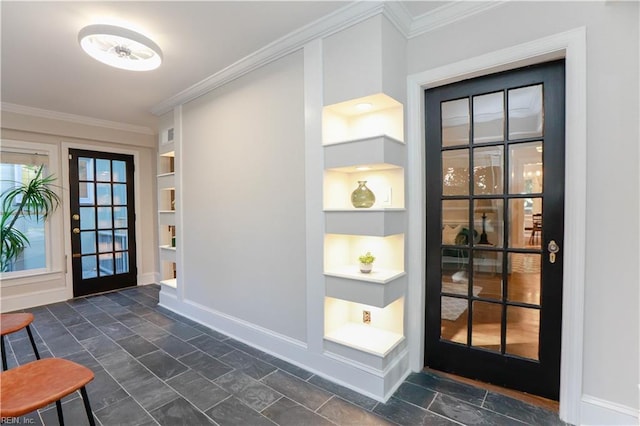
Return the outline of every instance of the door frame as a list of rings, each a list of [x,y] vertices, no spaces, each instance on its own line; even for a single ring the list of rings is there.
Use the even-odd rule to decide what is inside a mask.
[[[425,90],[462,80],[558,59],[565,58],[566,98],[565,146],[565,199],[563,297],[562,344],[560,379],[560,419],[573,424],[579,424],[582,391],[583,350],[586,217],[586,27],[580,27],[572,30],[410,75],[407,80],[407,142],[408,154],[407,175],[408,219],[410,232],[407,239],[408,260],[407,335],[409,350],[409,367],[414,371],[420,371],[424,366],[425,300],[426,295],[425,272],[426,247],[425,134]]]
[[[145,284],[140,273],[142,251],[140,242],[142,241],[141,225],[138,220],[140,216],[141,207],[140,202],[140,172],[139,160],[140,152],[135,150],[98,144],[83,144],[68,142],[62,142],[61,147],[61,159],[62,166],[60,170],[63,187],[66,188],[66,200],[63,207],[64,211],[64,246],[66,255],[65,264],[65,280],[67,292],[67,299],[73,299],[73,279],[71,235],[70,216],[71,218],[70,204],[68,188],[70,187],[69,171],[69,150],[72,149],[100,151],[104,152],[129,155],[133,156],[134,170],[134,192],[135,226],[135,236],[137,247],[135,260],[137,269],[137,286]]]

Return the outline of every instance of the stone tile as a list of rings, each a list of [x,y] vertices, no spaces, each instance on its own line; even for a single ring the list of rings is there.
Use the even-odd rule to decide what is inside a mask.
[[[100,309],[112,316],[119,314],[123,314],[128,312],[130,311],[126,308],[120,305],[114,303],[114,304],[100,306]]]
[[[161,350],[157,350],[141,357],[138,360],[162,380],[167,380],[187,370],[189,368]]]
[[[183,398],[178,398],[168,403],[157,409],[153,410],[150,414],[162,425],[215,425],[215,423],[208,417]]]
[[[281,426],[297,426],[302,425],[309,426],[316,425],[329,426],[334,425],[330,421],[287,398],[283,397],[263,411],[262,414]]]
[[[221,426],[274,426],[275,423],[243,403],[235,397],[231,397],[218,404],[205,413],[215,421],[215,422]]]
[[[88,416],[82,399],[78,394],[72,399],[67,401],[63,401],[62,406],[63,417],[65,424],[77,426],[82,426],[89,425]],[[44,425],[55,425],[59,424],[58,421],[57,411],[55,405],[52,405],[40,412]],[[92,408],[95,415],[95,409]],[[90,401],[92,403],[91,398]]]
[[[204,333],[192,327],[180,322],[177,320],[173,323],[162,327],[173,335],[185,341],[201,335]]]
[[[57,337],[68,334],[68,332],[65,326],[51,316],[51,320],[45,320],[37,321],[33,323],[32,331],[34,331],[41,337],[45,340]]]
[[[213,380],[233,370],[232,368],[199,350],[178,358],[179,361],[188,366],[203,376],[210,380]]]
[[[281,397],[279,393],[267,386],[238,371],[233,371],[213,381],[223,389],[235,396],[248,406],[259,412],[270,405]]]
[[[268,354],[260,359],[275,366],[283,370],[304,380],[308,380],[313,374],[306,370],[297,366]]]
[[[98,372],[94,372],[95,376],[93,381],[89,382],[86,386],[91,406],[94,412],[113,404],[129,396],[125,391],[104,369],[100,369]]]
[[[430,407],[430,411],[464,424],[483,425],[523,425],[524,423],[468,403],[444,394],[438,394]]]
[[[80,351],[66,356],[63,358],[73,361],[86,367],[90,369],[95,372],[103,369],[102,365],[86,350],[82,350]]]
[[[410,382],[429,389],[446,394],[476,405],[480,406],[486,394],[485,390],[464,383],[458,382],[428,372],[410,373],[406,381]]]
[[[106,336],[102,335],[96,337],[82,341],[82,346],[96,358],[99,360],[101,358],[109,355],[114,352],[123,350],[122,348],[112,340]]]
[[[411,383],[404,382],[393,395],[395,397],[423,408],[428,409],[430,405],[436,396],[436,392]]]
[[[155,424],[155,422],[151,416],[132,398],[128,397],[109,406],[103,409],[95,411],[93,412],[102,425],[135,426],[146,424]],[[53,422],[50,424],[58,424]]]
[[[204,325],[200,324],[194,324],[196,325],[191,325],[198,330],[199,330],[213,338],[220,341],[228,339],[228,336],[225,335]]]
[[[113,317],[129,328],[149,323],[146,320],[135,314],[131,312],[126,313],[113,315],[115,316]]]
[[[161,327],[166,327],[170,325],[175,324],[176,320],[168,317],[156,311],[153,311],[146,314],[141,315],[145,320]]]
[[[85,322],[80,324],[68,327],[69,332],[79,341],[86,340],[86,339],[98,336],[102,334],[98,329],[88,322]]]
[[[560,425],[566,424],[559,418],[558,413],[547,410],[541,407],[528,404],[522,401],[511,398],[507,396],[492,392],[488,392],[487,396],[483,404],[483,408],[517,419],[529,424]]]
[[[219,358],[223,362],[231,366],[249,376],[257,380],[259,380],[276,370],[275,366],[266,363],[252,356],[237,350],[235,350]]]
[[[179,397],[177,393],[167,385],[155,376],[150,376],[152,377],[145,380],[138,380],[129,384],[130,385],[123,384],[123,386],[128,393],[144,408],[148,411],[154,410]]]
[[[141,324],[130,327],[132,331],[148,340],[153,340],[170,334],[165,330],[156,325],[146,322]]]
[[[14,340],[7,344],[5,339],[5,347],[8,353],[11,350],[16,358],[16,359],[19,364],[24,364],[36,360],[35,353],[32,345],[29,339],[25,333],[25,337],[20,339]],[[39,344],[36,340],[36,347],[40,356],[47,348],[41,340]]]
[[[83,350],[82,345],[69,333],[53,338],[45,339],[48,347],[54,356],[59,357],[63,357],[70,354]]]
[[[313,384],[341,397],[343,399],[366,409],[370,411],[375,407],[378,401],[368,397],[350,389],[335,383],[316,375],[315,375],[309,379],[308,382]]]
[[[396,398],[392,396],[386,404],[378,403],[374,409],[373,413],[383,417],[394,423],[401,425],[432,425],[436,426],[445,425],[453,425],[458,424],[448,419]]]
[[[316,412],[339,425],[349,425],[358,426],[362,425],[375,426],[390,426],[394,424],[375,415],[361,407],[348,402],[338,397],[334,396]]]
[[[100,331],[110,337],[112,340],[117,340],[134,335],[133,331],[120,322],[113,322],[111,323],[101,324],[97,326]]]
[[[187,371],[174,377],[167,382],[172,388],[194,405],[201,410],[205,411],[227,398],[230,394],[192,370]]]
[[[147,370],[140,362],[124,350],[115,352],[104,358],[100,358],[100,362],[108,373],[122,386],[127,390],[137,382],[140,381],[148,380],[154,377],[152,373]]]
[[[172,335],[166,335],[153,340],[151,342],[166,352],[170,355],[176,358],[188,354],[198,349],[195,347]]]
[[[137,335],[132,335],[132,336],[117,340],[116,342],[121,346],[128,352],[135,357],[139,357],[159,349],[157,347],[147,340]]]
[[[116,322],[116,319],[112,316],[100,310],[96,307],[95,309],[99,311],[99,312],[88,314],[83,314],[86,320],[96,326],[109,324]]]
[[[314,411],[328,401],[333,395],[313,385],[287,373],[278,370],[273,373],[265,377],[262,382],[292,400]]]
[[[202,351],[214,357],[220,357],[233,351],[233,347],[221,342],[206,335],[201,335],[191,339],[187,341]]]

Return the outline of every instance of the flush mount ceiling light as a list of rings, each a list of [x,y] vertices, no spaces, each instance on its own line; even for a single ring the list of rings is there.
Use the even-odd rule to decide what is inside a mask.
[[[145,36],[132,30],[112,25],[97,24],[85,27],[79,32],[78,41],[85,52],[98,61],[117,68],[136,71],[148,71],[158,68],[162,61],[162,52],[158,45]]]

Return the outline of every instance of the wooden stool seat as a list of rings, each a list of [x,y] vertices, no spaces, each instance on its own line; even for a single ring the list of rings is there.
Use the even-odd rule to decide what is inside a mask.
[[[11,313],[9,314],[1,314],[0,319],[0,327],[1,331],[0,335],[3,336],[20,330],[26,327],[32,323],[34,319],[33,314],[29,313]]]
[[[58,406],[58,414],[61,418],[61,410],[60,399],[80,389],[90,421],[93,425],[93,418],[84,386],[94,378],[94,373],[88,368],[65,359],[57,358],[47,358],[28,363],[0,373],[0,418],[17,417],[31,412],[55,402]]]
[[[29,313],[9,313],[0,315],[0,338],[2,362],[3,370],[7,370],[8,366],[6,355],[6,352],[4,340],[4,336],[18,331],[24,328],[26,328],[30,341],[36,357],[39,361],[40,357],[31,331],[30,324],[33,322],[34,318],[33,314]]]

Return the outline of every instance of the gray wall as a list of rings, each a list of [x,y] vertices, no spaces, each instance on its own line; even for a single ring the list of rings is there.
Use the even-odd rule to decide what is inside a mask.
[[[639,144],[639,59],[638,2],[518,2],[506,4],[473,17],[411,39],[408,46],[409,70],[411,74],[583,26],[587,29],[587,211],[584,360],[584,394],[638,409],[639,355],[638,341],[640,320],[638,314],[639,293],[638,276],[639,243],[638,174]]]
[[[296,52],[246,75],[185,105],[183,109],[182,154],[185,160],[182,184],[184,235],[180,244],[184,254],[184,280],[185,298],[219,312],[301,341],[306,341],[305,220],[303,57],[302,52]]]

